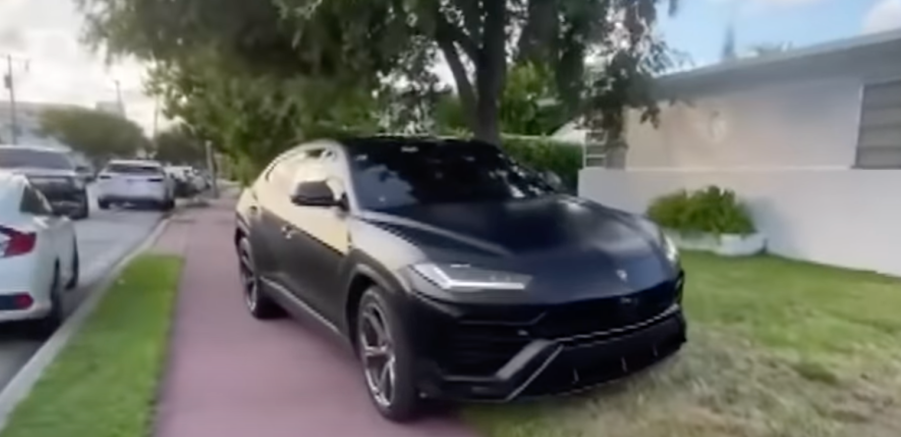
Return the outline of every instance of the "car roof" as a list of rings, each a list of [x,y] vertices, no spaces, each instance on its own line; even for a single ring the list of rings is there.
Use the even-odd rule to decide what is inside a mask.
[[[118,159],[110,160],[106,165],[113,164],[122,165],[145,166],[155,166],[162,167],[162,165],[159,161],[147,160],[134,160]]]
[[[44,152],[48,152],[64,154],[68,155],[71,154],[71,151],[49,146],[25,145],[16,145],[0,144],[0,149],[9,149],[26,150]]]

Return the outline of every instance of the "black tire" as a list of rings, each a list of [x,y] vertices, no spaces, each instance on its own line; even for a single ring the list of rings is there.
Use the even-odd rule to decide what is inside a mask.
[[[110,204],[108,201],[102,200],[98,200],[98,205],[99,209],[104,210],[106,210],[110,208]]]
[[[44,336],[52,335],[59,327],[62,323],[65,317],[64,304],[60,282],[59,265],[57,262],[54,271],[54,277],[51,286],[50,294],[51,306],[50,312],[40,320],[38,322],[36,327],[39,335]]]
[[[414,364],[415,357],[406,332],[399,317],[390,302],[385,291],[375,285],[365,291],[358,306],[354,336],[357,355],[360,361],[367,390],[371,401],[382,416],[394,422],[407,422],[419,418],[425,404],[424,400],[420,395],[415,377]],[[380,398],[373,385],[370,363],[364,350],[366,338],[373,332],[367,328],[367,319],[372,313],[372,309],[380,313],[389,338],[388,347],[394,363],[392,388],[390,399]]]
[[[79,207],[78,211],[71,215],[72,220],[80,220],[87,219],[90,214],[90,209],[89,204],[86,199],[80,207]]]
[[[80,254],[76,240],[73,247],[73,259],[71,267],[71,274],[70,279],[66,285],[66,290],[72,290],[78,287],[80,279]]]
[[[175,200],[173,199],[168,199],[159,203],[158,208],[160,211],[164,212],[168,212],[173,210],[175,206]]]
[[[253,254],[249,242],[246,238],[241,238],[238,243],[237,248],[239,260],[239,271],[241,278],[242,291],[246,307],[252,316],[257,319],[262,320],[274,319],[283,317],[285,314],[284,310],[270,297],[266,294],[262,282],[257,273]]]

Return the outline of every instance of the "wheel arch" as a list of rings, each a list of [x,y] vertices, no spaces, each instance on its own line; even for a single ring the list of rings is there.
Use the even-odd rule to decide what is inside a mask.
[[[374,286],[378,286],[392,296],[398,298],[400,294],[404,293],[405,288],[401,280],[378,262],[362,253],[357,252],[350,255],[351,264],[348,272],[345,287],[346,298],[344,304],[344,326],[346,333],[352,344],[356,347],[355,329],[358,305],[365,291]]]

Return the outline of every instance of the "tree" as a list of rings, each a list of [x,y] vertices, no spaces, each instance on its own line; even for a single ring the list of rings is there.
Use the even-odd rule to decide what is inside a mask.
[[[570,114],[585,113],[593,123],[617,133],[622,128],[624,107],[645,107],[645,118],[653,118],[657,108],[648,88],[649,78],[668,66],[666,46],[652,35],[659,0],[258,0],[187,0],[162,2],[155,0],[80,0],[89,22],[88,40],[105,45],[112,54],[127,54],[162,63],[183,63],[199,52],[218,53],[223,67],[242,69],[252,76],[326,78],[338,88],[374,92],[388,80],[421,83],[440,54],[450,67],[469,126],[478,138],[496,142],[499,136],[500,101],[511,59],[527,60],[552,70],[565,107]],[[586,75],[586,61],[594,56],[604,74]],[[668,0],[670,12],[675,11],[676,0]]]
[[[141,127],[128,119],[106,112],[83,108],[61,108],[45,110],[41,115],[40,122],[43,133],[50,136],[96,160],[103,160],[115,157],[132,157],[141,149],[147,147],[148,141]]]
[[[154,156],[158,161],[180,164],[194,165],[203,163],[205,159],[205,150],[203,142],[189,133],[186,128],[179,126],[180,127],[171,128],[157,134],[153,140]]]

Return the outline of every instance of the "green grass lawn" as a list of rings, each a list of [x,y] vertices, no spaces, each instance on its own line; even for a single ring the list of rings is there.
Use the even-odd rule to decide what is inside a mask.
[[[172,256],[144,255],[135,259],[124,271],[86,323],[37,383],[30,395],[13,413],[1,437],[143,437],[149,435],[158,380],[164,363],[171,313],[181,268],[181,259]]]
[[[506,406],[469,407],[463,415],[486,436],[493,437],[796,437],[813,436],[901,437],[901,281],[869,273],[849,271],[771,257],[731,259],[696,253],[686,253],[683,261],[688,274],[685,304],[691,326],[689,344],[677,357],[645,374],[575,397]]]

